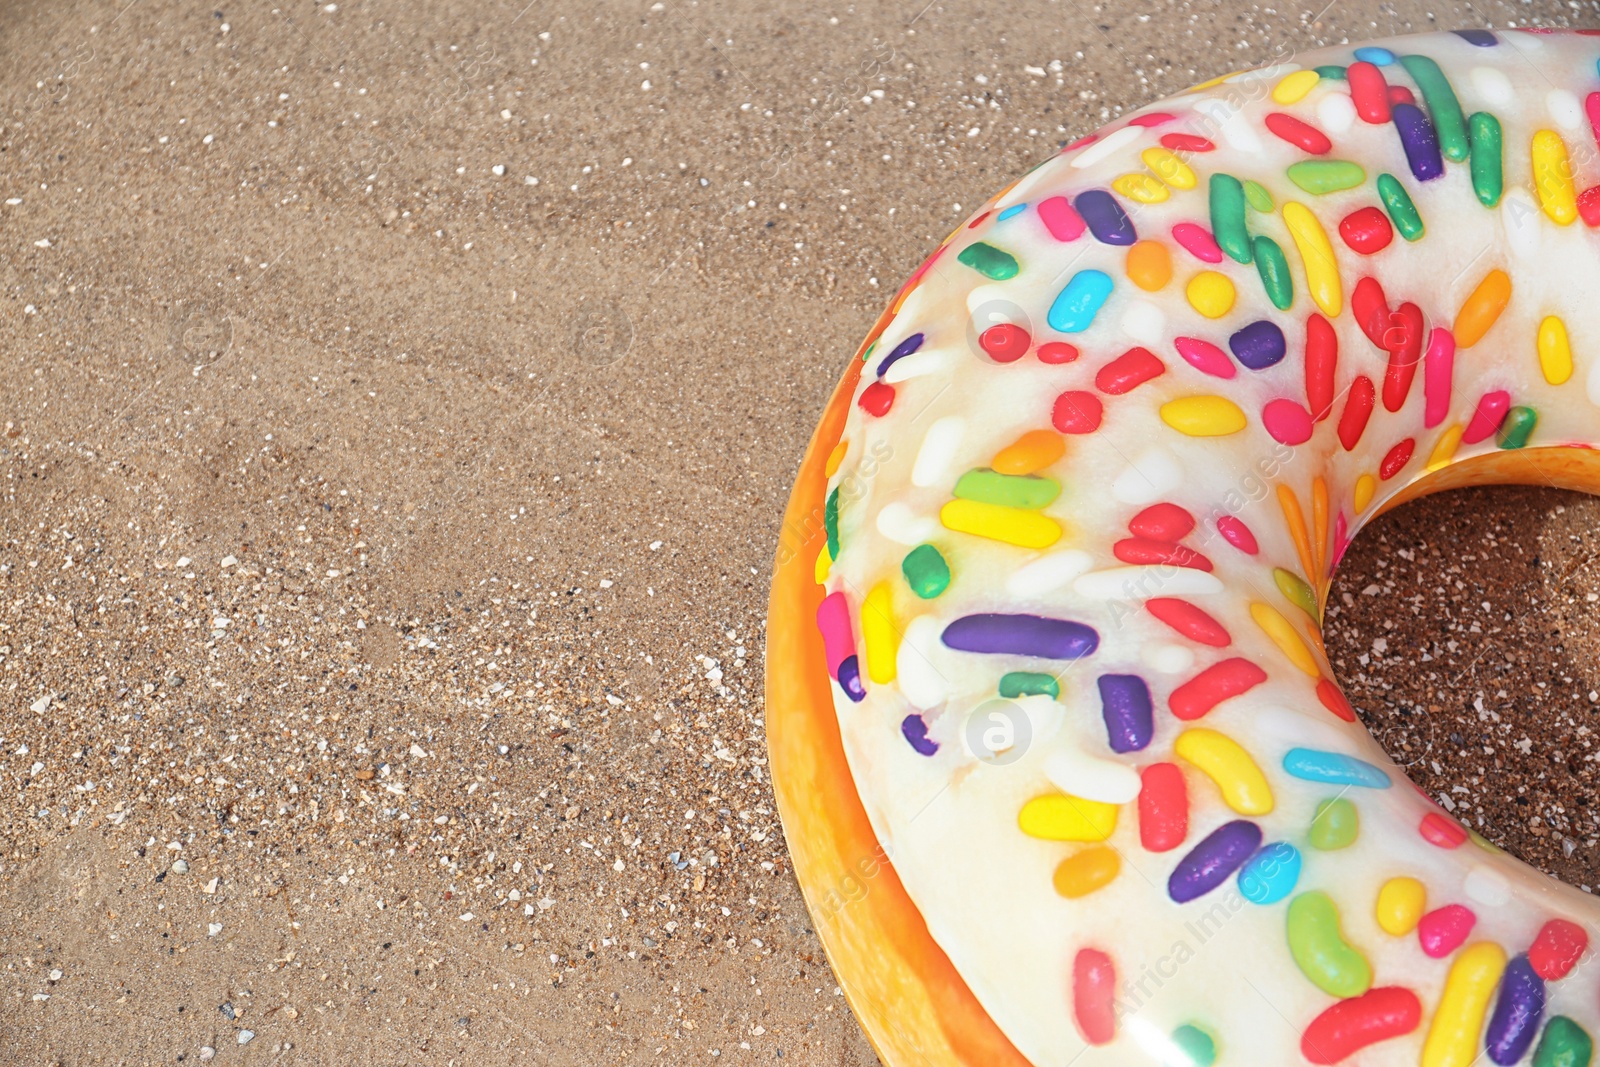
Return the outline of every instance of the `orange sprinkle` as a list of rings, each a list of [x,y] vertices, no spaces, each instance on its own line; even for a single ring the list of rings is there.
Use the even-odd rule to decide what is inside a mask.
[[[1323,477],[1319,476],[1313,480],[1312,502],[1313,518],[1313,557],[1316,568],[1315,577],[1319,579],[1326,571],[1329,494],[1327,485]]]
[[[1495,268],[1488,273],[1464,302],[1455,320],[1452,331],[1458,348],[1467,348],[1478,342],[1495,323],[1508,304],[1512,291],[1512,282],[1504,271]]]
[[[1106,886],[1116,878],[1120,870],[1120,859],[1116,851],[1108,847],[1096,846],[1085,849],[1062,861],[1054,872],[1053,883],[1056,890],[1063,898],[1075,899],[1088,895]]]
[[[1141,289],[1152,292],[1162,289],[1171,279],[1172,271],[1170,252],[1164,243],[1153,240],[1141,240],[1130,248],[1127,255],[1125,267],[1128,277]]]
[[[848,440],[840,440],[829,455],[825,467],[825,476],[831,478],[838,470],[848,450]]]
[[[1297,498],[1294,493],[1288,486],[1280,484],[1277,489],[1277,493],[1280,505],[1306,575],[1314,575],[1312,552],[1305,519]]]
[[[991,465],[996,472],[1007,475],[1030,475],[1058,461],[1065,454],[1065,444],[1061,435],[1050,430],[1034,430],[1026,433],[996,454]]]

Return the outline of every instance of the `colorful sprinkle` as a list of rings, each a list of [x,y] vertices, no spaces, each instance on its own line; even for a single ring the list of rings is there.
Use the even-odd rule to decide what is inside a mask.
[[[1114,965],[1109,956],[1100,950],[1084,948],[1075,955],[1073,967],[1073,991],[1074,1019],[1084,1040],[1091,1045],[1104,1045],[1114,1040],[1116,1032],[1116,973]]]
[[[1356,997],[1338,1001],[1318,1015],[1305,1030],[1301,1042],[1301,1051],[1309,1063],[1320,1065],[1340,1064],[1356,1053],[1373,1045],[1410,1034],[1421,1024],[1422,1008],[1419,998],[1409,989],[1392,986],[1373,988]]]
[[[1318,988],[1331,995],[1342,998],[1357,997],[1367,992],[1372,983],[1372,969],[1365,956],[1343,938],[1337,906],[1328,894],[1318,889],[1298,894],[1291,903],[1286,918],[1288,940],[1291,956],[1303,974]]]
[[[1065,442],[1060,435],[1049,430],[1034,430],[1026,433],[995,455],[991,465],[994,470],[1002,474],[1016,476],[1031,475],[1051,465],[1061,459],[1065,453]]]
[[[1240,869],[1237,880],[1241,895],[1250,902],[1259,905],[1270,905],[1288,897],[1298,883],[1302,863],[1300,852],[1288,843],[1280,842],[1264,846]]]
[[[1141,787],[1138,799],[1139,823],[1141,845],[1145,850],[1155,853],[1170,851],[1182,844],[1187,835],[1188,807],[1187,786],[1181,769],[1173,763],[1155,763],[1141,771]]]
[[[1285,754],[1283,764],[1285,771],[1297,778],[1323,783],[1368,788],[1387,788],[1392,784],[1389,776],[1375,765],[1348,755],[1300,747],[1295,747]]]
[[[1000,696],[1007,699],[1016,699],[1024,696],[1037,695],[1046,695],[1054,699],[1060,699],[1060,683],[1054,675],[1032,672],[1014,671],[1003,675],[999,682],[998,691]]]
[[[1232,401],[1222,396],[1203,395],[1179,398],[1163,404],[1160,409],[1160,417],[1169,426],[1183,434],[1193,437],[1213,437],[1233,434],[1245,428],[1247,420],[1242,410]]]
[[[1463,950],[1451,966],[1422,1051],[1421,1067],[1468,1067],[1476,1058],[1490,999],[1505,969],[1506,953],[1500,946],[1491,942],[1479,942]]]
[[[1181,904],[1197,899],[1224,884],[1260,847],[1263,834],[1257,824],[1244,820],[1237,820],[1223,824],[1200,841],[1178,863],[1168,880],[1168,895],[1175,902]]]
[[[1433,125],[1417,106],[1401,102],[1392,108],[1392,118],[1413,177],[1420,181],[1427,181],[1443,176],[1444,163],[1437,134]]]
[[[1322,851],[1334,851],[1348,847],[1355,842],[1359,834],[1359,816],[1355,805],[1347,798],[1340,797],[1319,801],[1308,835],[1308,840],[1312,847]]]
[[[977,501],[1013,508],[1036,510],[1047,506],[1059,496],[1061,489],[1060,484],[1051,478],[1034,475],[1009,475],[982,468],[965,472],[954,485],[953,494],[956,498]]]
[[[1132,245],[1138,238],[1133,224],[1119,203],[1108,193],[1102,190],[1089,190],[1078,195],[1073,204],[1094,238],[1104,244],[1120,246]]]
[[[1116,675],[1108,674],[1099,676],[1097,682],[1102,705],[1102,714],[1108,737],[1108,744],[1113,752],[1124,753],[1141,751],[1149,745],[1154,735],[1153,707],[1148,685],[1138,675]]]
[[[1568,225],[1577,218],[1576,190],[1573,181],[1571,165],[1566,146],[1559,134],[1550,130],[1541,130],[1533,135],[1530,147],[1534,183],[1542,209],[1550,219],[1560,225]]]
[[[1145,348],[1137,346],[1126,351],[1102,367],[1095,376],[1095,385],[1101,392],[1115,396],[1123,395],[1163,374],[1166,368],[1159,358]]]
[[[910,714],[903,719],[901,725],[902,734],[914,751],[923,756],[931,757],[938,752],[939,745],[928,737],[926,722],[920,714]]]
[[[958,261],[994,281],[1004,281],[1015,277],[1019,272],[1019,264],[1014,256],[985,242],[979,241],[965,248],[957,256]]]
[[[1063,333],[1079,333],[1088,329],[1113,290],[1113,281],[1107,273],[1095,269],[1087,269],[1077,272],[1055,298],[1047,314],[1047,322],[1051,329]]]
[[[869,679],[876,684],[886,684],[895,681],[899,634],[893,613],[893,592],[888,582],[878,582],[864,600],[861,615],[861,625]]]
[[[1082,236],[1086,229],[1083,219],[1064,196],[1055,196],[1042,201],[1036,209],[1046,228],[1053,238],[1061,242],[1071,242]]]
[[[1504,191],[1502,127],[1495,116],[1486,112],[1477,112],[1471,116],[1468,123],[1471,145],[1470,171],[1474,192],[1483,206],[1492,207],[1497,205]]]
[[[1408,55],[1400,58],[1400,63],[1416,82],[1423,95],[1445,157],[1454,163],[1468,160],[1471,144],[1461,106],[1448,80],[1435,60],[1421,55]]]
[[[1489,1059],[1497,1065],[1513,1065],[1519,1062],[1532,1046],[1545,1010],[1546,993],[1543,979],[1534,971],[1526,955],[1518,955],[1508,963],[1501,978],[1496,1002],[1490,1017],[1485,1042]]]
[[[1297,202],[1289,201],[1283,205],[1283,218],[1299,253],[1306,276],[1308,289],[1319,309],[1330,318],[1337,317],[1343,305],[1342,287],[1332,246],[1321,223],[1309,209]]]
[[[1174,745],[1176,755],[1193,765],[1216,784],[1225,803],[1238,814],[1258,816],[1271,812],[1274,806],[1272,790],[1257,764],[1247,751],[1230,737],[1217,731],[1202,727],[1190,727],[1180,734]]]
[[[1412,877],[1403,876],[1388,879],[1380,889],[1376,904],[1376,919],[1381,929],[1392,936],[1403,937],[1416,928],[1424,912],[1427,893],[1422,882]]]
[[[1130,247],[1125,264],[1125,270],[1130,280],[1141,289],[1150,292],[1160,291],[1170,281],[1172,274],[1171,255],[1165,244],[1154,240],[1143,240]]]
[[[1110,838],[1117,825],[1119,808],[1115,805],[1066,794],[1054,794],[1034,798],[1025,804],[1018,816],[1019,828],[1030,837],[1054,841],[1102,842]]]
[[[1040,549],[1048,547],[1060,539],[1062,532],[1060,525],[1049,517],[1032,512],[978,501],[957,499],[945,504],[938,513],[944,528],[1025,548]]]
[[[1077,899],[1087,896],[1112,883],[1120,871],[1121,862],[1118,853],[1112,848],[1101,846],[1092,846],[1070,856],[1058,865],[1053,876],[1053,884],[1058,894],[1067,899]]]
[[[921,599],[935,599],[948,589],[952,573],[944,557],[934,545],[924,543],[918,546],[902,559],[902,572],[913,593]]]
[[[1093,654],[1099,643],[1099,635],[1092,627],[1072,621],[1025,614],[974,614],[954,620],[943,630],[942,641],[947,647],[967,652],[1028,656],[1051,659],[1074,660]]]
[[[1242,694],[1267,680],[1267,675],[1259,666],[1244,658],[1232,658],[1212,665],[1175,689],[1169,697],[1169,710],[1180,720],[1193,721],[1205,716],[1223,701]]]
[[[1209,231],[1197,224],[1186,222],[1175,224],[1172,229],[1172,236],[1179,245],[1196,258],[1204,262],[1213,264],[1220,263],[1224,257],[1222,251]]]
[[[1593,1040],[1581,1026],[1569,1017],[1557,1015],[1551,1018],[1544,1030],[1535,1051],[1531,1067],[1588,1067],[1593,1060],[1594,1045]]]
[[[1186,297],[1191,306],[1203,316],[1213,319],[1220,318],[1232,309],[1236,295],[1233,283],[1223,274],[1213,271],[1201,271],[1191,278],[1186,287]]]
[[[1197,179],[1193,170],[1177,155],[1170,148],[1153,146],[1144,150],[1141,154],[1141,160],[1167,185],[1181,191],[1193,190],[1197,184]]]
[[[1547,981],[1555,981],[1566,977],[1581,959],[1588,946],[1589,938],[1585,928],[1568,920],[1551,919],[1542,926],[1528,952],[1529,961],[1536,974]]]
[[[1249,235],[1246,225],[1246,203],[1243,184],[1234,176],[1222,173],[1214,173],[1209,180],[1209,204],[1211,228],[1216,243],[1227,256],[1242,264],[1249,263],[1253,254]]]
[[[1376,183],[1380,197],[1395,227],[1406,241],[1415,242],[1423,236],[1425,231],[1424,224],[1409,194],[1399,180],[1387,173],[1379,175]]]

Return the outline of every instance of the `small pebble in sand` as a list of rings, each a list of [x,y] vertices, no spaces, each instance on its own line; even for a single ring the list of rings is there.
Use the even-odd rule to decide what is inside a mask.
[[[246,1029],[240,1031],[237,1038],[238,1044],[245,1045],[254,1039],[255,1035],[254,1031]]]
[[[189,865],[185,860],[179,859],[172,864],[172,872],[179,875],[187,874],[189,870]]]
[[[204,1046],[199,1051],[198,1057],[201,1062],[207,1062],[211,1060],[215,1057],[216,1053],[215,1048],[208,1046]]]

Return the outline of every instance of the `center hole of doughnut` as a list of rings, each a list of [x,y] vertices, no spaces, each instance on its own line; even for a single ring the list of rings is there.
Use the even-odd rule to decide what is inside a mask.
[[[1575,492],[1533,487],[1494,487],[1444,492],[1407,504],[1371,522],[1350,546],[1332,582],[1324,623],[1325,644],[1338,680],[1374,737],[1412,780],[1462,822],[1521,859],[1574,886],[1600,893],[1600,499]]]

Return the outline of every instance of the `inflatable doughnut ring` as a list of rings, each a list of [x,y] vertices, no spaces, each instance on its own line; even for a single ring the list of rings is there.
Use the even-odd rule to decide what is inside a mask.
[[[1589,897],[1509,858],[1413,786],[1359,723],[1329,666],[1318,628],[1332,573],[1356,531],[1381,511],[1434,490],[1507,481],[1600,490],[1600,37],[1478,30],[1340,47],[1201,85],[1067,146],[966,220],[905,284],[847,369],[799,472],[780,541],[767,655],[771,771],[795,871],[839,982],[884,1061],[893,1066],[1299,1065],[1589,1065],[1600,1026],[1600,968],[1584,967],[1600,911]]]

